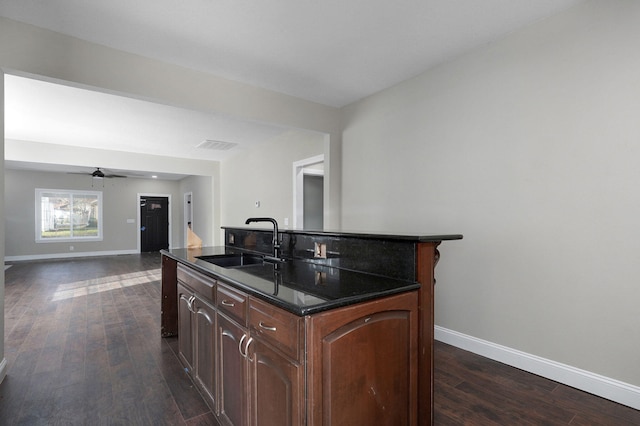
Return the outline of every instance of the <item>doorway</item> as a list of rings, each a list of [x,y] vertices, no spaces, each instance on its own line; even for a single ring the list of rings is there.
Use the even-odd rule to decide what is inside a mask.
[[[324,177],[323,175],[304,173],[303,180],[303,228],[307,230],[323,230],[323,199]]]
[[[189,230],[193,231],[193,206],[192,202],[193,198],[193,192],[188,192],[184,194],[184,221],[185,219],[184,228],[184,236],[183,234],[184,242],[184,246],[187,246]]]
[[[140,252],[155,252],[160,250],[169,248],[169,198],[165,196],[155,196],[139,195],[140,207]]]

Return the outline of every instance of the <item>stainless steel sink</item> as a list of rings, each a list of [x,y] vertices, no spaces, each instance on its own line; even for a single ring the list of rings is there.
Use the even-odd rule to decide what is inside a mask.
[[[234,268],[251,265],[254,265],[263,263],[263,256],[244,253],[235,253],[234,254],[230,254],[203,256],[197,258],[215,265],[227,268]]]

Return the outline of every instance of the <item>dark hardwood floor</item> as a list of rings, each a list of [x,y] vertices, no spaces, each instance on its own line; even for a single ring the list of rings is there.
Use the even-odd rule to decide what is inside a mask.
[[[435,425],[542,425],[607,426],[640,425],[640,411],[613,402],[538,376],[436,341],[434,359],[435,369],[434,390]]]
[[[160,258],[158,254],[137,255],[16,263],[5,272],[5,353],[8,363],[8,375],[0,386],[0,425],[216,425],[215,420],[176,358],[177,338],[160,338]],[[436,342],[435,361],[435,425],[640,425],[640,412],[438,342]]]
[[[0,386],[0,424],[14,425],[177,425],[216,424],[211,413],[181,366],[175,354],[176,339],[161,339],[160,334],[160,254],[138,255],[20,263],[14,265],[5,272],[5,353],[8,363],[8,375]]]

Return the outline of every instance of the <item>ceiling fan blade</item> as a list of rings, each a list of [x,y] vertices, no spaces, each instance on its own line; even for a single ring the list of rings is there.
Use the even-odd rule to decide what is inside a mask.
[[[96,168],[96,169],[91,175],[92,177],[97,178],[104,178],[105,176],[104,172],[101,171],[100,168]]]
[[[110,173],[105,169],[99,168],[101,167],[96,167],[94,171],[84,172],[67,172],[67,174],[73,174],[90,176],[93,178],[99,178],[97,179],[106,178],[126,178],[130,176],[114,173]],[[135,173],[133,176],[136,177]]]

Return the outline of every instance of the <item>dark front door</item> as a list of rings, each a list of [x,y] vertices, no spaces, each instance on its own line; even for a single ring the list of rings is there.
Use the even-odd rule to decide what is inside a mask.
[[[153,252],[168,248],[169,217],[168,212],[169,204],[168,197],[150,197],[142,196],[140,199],[140,214],[141,222],[140,226],[141,240],[141,252]]]

